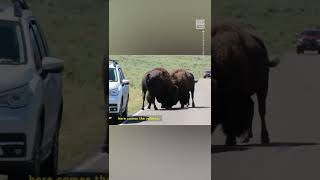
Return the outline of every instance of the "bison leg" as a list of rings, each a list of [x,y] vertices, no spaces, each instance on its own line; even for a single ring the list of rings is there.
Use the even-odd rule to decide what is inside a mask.
[[[212,135],[218,125],[217,123],[213,123],[211,129],[211,133]]]
[[[183,103],[179,103],[181,104],[181,108],[184,108],[184,104]]]
[[[262,90],[264,91],[260,91],[257,93],[258,105],[259,114],[261,119],[261,143],[264,144],[269,144],[270,142],[268,131],[266,125],[265,115],[266,113],[266,104],[267,90]]]
[[[195,107],[194,98],[194,90],[191,91],[192,101],[192,107],[194,108]]]
[[[226,141],[225,145],[227,146],[231,146],[236,145],[236,136],[230,135],[228,135],[226,139]]]
[[[159,109],[156,107],[155,98],[155,96],[150,96],[149,99],[149,104],[148,109],[152,108],[151,107],[151,104],[154,104],[154,109],[157,110]]]
[[[254,103],[251,98],[250,96],[248,104],[249,105],[248,108],[248,114],[249,122],[248,120],[249,131],[247,135],[243,141],[241,142],[246,143],[248,143],[253,136],[252,128],[252,124],[254,112]]]
[[[141,109],[144,110],[144,105],[145,99],[146,91],[143,90],[142,93],[143,97],[143,101]]]

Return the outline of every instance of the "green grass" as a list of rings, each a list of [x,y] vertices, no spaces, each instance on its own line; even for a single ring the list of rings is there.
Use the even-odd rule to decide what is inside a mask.
[[[320,1],[310,0],[303,1],[299,0],[270,0],[266,1],[262,0],[233,0],[221,1],[216,0],[212,2],[214,14],[213,20],[214,19],[218,21],[230,22],[240,24],[244,27],[251,27],[263,38],[272,53],[278,53],[295,50],[296,33],[301,32],[304,28],[320,26],[319,18],[320,16]]]
[[[103,109],[103,94],[101,76],[100,71],[101,67],[102,57],[106,50],[107,41],[106,36],[106,0],[35,0],[30,0],[29,3],[34,15],[38,17],[41,26],[47,38],[53,56],[63,59],[65,61],[64,84],[64,109],[62,127],[60,137],[60,158],[59,164],[62,169],[71,167],[89,151],[97,150],[97,147],[102,145],[103,140],[105,133],[104,125],[105,121]]]
[[[162,67],[168,70],[169,72],[174,69],[181,68],[186,69],[190,69],[194,75],[196,79],[202,78],[204,70],[209,69],[211,65],[210,56],[205,56],[204,60],[201,56],[178,56],[156,55],[115,55],[111,57],[110,55],[111,59],[116,59],[122,68],[125,75],[126,79],[130,80],[130,96],[128,113],[131,114],[137,111],[141,108],[142,103],[141,82],[144,74],[148,71],[154,68],[158,67]]]

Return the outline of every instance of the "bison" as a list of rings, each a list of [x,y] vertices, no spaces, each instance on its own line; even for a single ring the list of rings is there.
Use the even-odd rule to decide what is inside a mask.
[[[142,80],[142,97],[143,95],[142,111],[144,108],[144,104],[146,93],[148,92],[147,96],[147,100],[149,104],[148,107],[150,110],[152,102],[154,105],[154,109],[156,110],[158,109],[155,103],[155,98],[160,103],[161,103],[163,107],[167,109],[171,108],[175,103],[176,105],[178,94],[178,87],[172,83],[171,78],[169,73],[166,69],[162,68],[155,68],[145,74]]]
[[[237,137],[247,133],[243,142],[249,142],[249,139],[253,136],[252,131],[252,123],[254,108],[254,103],[251,98],[252,95],[256,94],[258,102],[258,108],[261,121],[261,143],[268,144],[270,141],[265,119],[266,109],[266,100],[268,92],[269,74],[270,67],[275,67],[279,63],[279,59],[269,60],[268,53],[264,43],[259,37],[240,28],[238,26],[225,24],[217,24],[212,29],[212,53],[214,78],[215,82],[214,93],[214,115],[212,133],[218,124],[222,124],[223,130],[226,135],[226,145],[235,145]]]
[[[179,90],[179,97],[178,99],[181,105],[181,108],[184,108],[184,105],[189,105],[190,93],[191,91],[192,103],[192,107],[195,107],[194,99],[194,95],[195,83],[198,81],[195,81],[195,79],[192,73],[187,71],[187,70],[182,69],[178,69],[171,72],[170,75],[173,82],[173,83],[177,85]]]

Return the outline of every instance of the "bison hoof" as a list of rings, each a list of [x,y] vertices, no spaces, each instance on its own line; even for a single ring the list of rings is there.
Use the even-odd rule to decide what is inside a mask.
[[[158,110],[158,108],[156,107],[153,108],[156,110]]]
[[[247,138],[246,136],[244,140],[242,140],[242,143],[249,143],[250,139],[250,137],[248,135]]]
[[[227,137],[225,145],[228,146],[232,146],[236,145],[236,138],[234,137]]]
[[[261,144],[270,144],[270,140],[268,136],[262,136],[261,139]]]
[[[193,109],[195,106],[195,104],[193,102],[192,105]]]
[[[144,107],[142,107],[141,110],[144,110]]]
[[[151,107],[149,106],[146,108],[151,109]]]

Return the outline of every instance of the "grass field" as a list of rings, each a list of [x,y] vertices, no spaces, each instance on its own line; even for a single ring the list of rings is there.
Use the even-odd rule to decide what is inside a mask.
[[[131,114],[137,111],[141,108],[142,103],[141,82],[144,74],[148,71],[154,68],[158,67],[162,67],[168,70],[169,72],[174,69],[181,68],[186,69],[190,69],[194,75],[196,79],[202,78],[203,73],[205,69],[210,69],[211,63],[210,56],[206,56],[203,59],[202,56],[176,56],[170,55],[172,56],[160,55],[129,55],[131,56],[125,55],[114,55],[109,57],[112,59],[116,59],[122,68],[125,75],[126,79],[130,80],[130,94],[129,107],[128,113]]]
[[[38,18],[45,34],[48,40],[48,43],[53,55],[65,61],[64,84],[64,109],[62,126],[60,138],[60,167],[63,169],[71,167],[89,151],[96,150],[102,144],[105,133],[104,125],[105,119],[103,116],[103,95],[100,71],[101,67],[102,57],[106,50],[107,45],[106,30],[106,0],[53,0],[31,0],[28,1],[33,12]]]
[[[266,42],[267,45],[272,53],[280,53],[286,51],[295,50],[296,33],[300,32],[305,28],[318,26],[320,28],[320,23],[319,19],[320,15],[320,1],[312,0],[307,0],[303,1],[299,0],[267,0],[269,1],[261,0],[229,0],[225,1],[217,0],[213,0],[212,5],[212,9],[214,17],[212,17],[215,21],[220,21],[237,23],[255,30]]]

